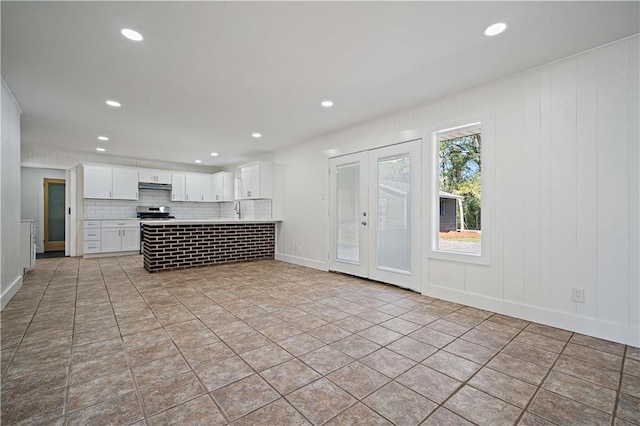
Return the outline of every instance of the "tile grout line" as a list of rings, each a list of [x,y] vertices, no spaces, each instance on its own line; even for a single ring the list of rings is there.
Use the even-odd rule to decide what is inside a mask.
[[[146,407],[135,376],[130,356],[128,351],[126,348],[124,340],[124,336],[120,327],[120,323],[116,314],[113,304],[113,299],[105,278],[104,285],[109,301],[120,337],[120,343],[122,347],[130,374],[132,379],[139,408],[140,408],[145,424],[149,424]],[[129,276],[124,269],[118,258],[115,260],[122,269],[130,283],[135,288]],[[104,273],[102,273],[102,264],[99,259],[97,261],[104,279]]]
[[[77,310],[78,296],[78,292],[80,268],[80,262],[77,263],[75,290],[73,320],[72,332],[70,338],[69,358],[67,368],[67,383],[66,392],[64,400],[63,413],[63,423],[68,425],[70,411],[69,406],[69,402],[72,383],[71,380],[72,376],[71,375],[74,347],[74,342]]]
[[[443,401],[439,404],[437,408],[430,413],[427,417],[427,419],[433,415],[438,408],[443,408],[453,412],[457,415],[466,420],[470,422],[476,424],[473,421],[452,410],[449,410],[445,405],[449,400],[453,398],[454,395],[458,394],[459,391],[464,388],[464,386],[468,385],[473,387],[473,386],[468,383],[484,368],[491,368],[487,366],[494,358],[501,354],[503,349],[510,343],[514,341],[526,328],[528,324],[524,327],[505,344],[501,349],[496,351],[496,353],[492,356],[483,364],[475,363],[481,365],[481,367],[477,369],[474,373],[459,385],[457,389],[453,392]],[[476,389],[481,392],[495,398],[499,400],[515,407],[520,408],[511,403],[500,398],[490,394],[482,390],[478,389],[474,387],[474,389]],[[479,325],[489,320],[496,313],[487,318],[482,321],[470,330],[474,329]],[[448,353],[452,353],[445,350],[446,345],[441,348],[440,347],[439,351],[444,351]],[[524,412],[524,408],[518,418],[518,421]],[[502,373],[510,377],[514,377],[508,374]],[[457,336],[456,341],[458,338],[462,338]],[[464,359],[468,358],[460,357]],[[455,377],[454,380],[458,380]],[[445,374],[444,372],[440,374]],[[457,356],[459,355],[453,354]],[[449,377],[451,376],[446,375]],[[491,332],[486,332],[489,333]],[[450,342],[451,343],[454,341]],[[482,346],[484,345],[479,345]],[[436,353],[432,354],[433,355]],[[467,360],[470,361],[472,360]]]
[[[521,414],[516,421],[520,421],[524,415],[535,398],[543,387],[548,377],[554,370],[554,368],[564,351],[575,334],[576,333],[571,332],[571,334],[567,340],[564,344],[562,350],[558,354],[558,355],[537,387],[535,392],[527,403]],[[556,424],[555,422],[548,419],[544,419],[552,423]],[[538,414],[530,413],[533,415],[537,415]]]
[[[618,382],[618,386],[616,391],[616,395],[614,403],[614,408],[612,414],[611,426],[615,425],[615,422],[617,414],[617,410],[621,396],[622,390],[622,383],[624,376],[624,372],[625,364],[627,356],[628,347],[629,346],[625,345],[624,350],[622,357],[622,362],[620,370],[620,374]]]
[[[230,423],[224,413],[210,394],[207,388],[202,381],[184,355],[182,351],[179,347],[167,332],[165,325],[159,320],[157,314],[137,287],[124,267],[118,261],[129,281],[136,291],[153,314],[155,319],[160,325],[160,326],[168,336],[172,344],[176,349],[181,358],[189,368],[190,372],[194,375],[204,390],[206,395],[210,398],[225,420]],[[155,413],[154,416],[172,409],[178,406],[191,401],[202,396],[201,394],[187,400],[178,403]],[[151,416],[147,413],[145,402],[140,392],[140,403],[143,407],[143,412],[145,423],[149,425]],[[193,315],[208,329],[210,329],[200,319],[200,318],[191,311],[180,299],[175,297],[171,291],[167,290],[181,305]],[[137,388],[137,380],[135,374],[133,374],[133,367],[131,367],[131,372]],[[154,281],[163,288],[166,289],[163,283],[154,278]],[[125,351],[127,354],[127,359],[130,359],[128,351],[125,345]],[[219,339],[219,338],[211,329],[210,331]],[[139,364],[141,365],[146,364],[146,362]]]

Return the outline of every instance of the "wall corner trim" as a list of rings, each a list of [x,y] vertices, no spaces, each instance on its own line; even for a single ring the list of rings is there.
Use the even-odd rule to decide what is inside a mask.
[[[9,97],[13,102],[18,110],[19,114],[22,116],[23,112],[20,106],[15,97],[11,91],[9,87],[3,78],[0,75],[0,84],[1,86],[6,92]]]

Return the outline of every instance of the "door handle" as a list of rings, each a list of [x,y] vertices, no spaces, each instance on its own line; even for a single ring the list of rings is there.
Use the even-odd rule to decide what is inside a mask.
[[[367,222],[363,220],[361,223],[363,225],[367,225]]]

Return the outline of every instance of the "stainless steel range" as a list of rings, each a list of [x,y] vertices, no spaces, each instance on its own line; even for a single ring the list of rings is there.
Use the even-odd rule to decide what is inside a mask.
[[[170,214],[170,206],[138,206],[136,210],[136,217],[142,220],[168,220],[176,218]],[[144,253],[143,252],[143,246],[144,226],[142,223],[140,226],[140,254]]]

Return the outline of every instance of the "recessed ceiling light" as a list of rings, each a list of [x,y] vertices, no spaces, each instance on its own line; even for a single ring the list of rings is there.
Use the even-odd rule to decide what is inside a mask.
[[[97,140],[98,139],[102,141],[109,141],[109,138],[105,136],[98,136]]]
[[[335,104],[331,101],[329,100],[325,100],[321,102],[321,106],[325,108],[329,108],[333,106]]]
[[[494,36],[499,34],[503,32],[507,27],[508,26],[504,23],[497,23],[487,27],[484,31],[485,36]]]
[[[262,134],[260,133],[254,132],[256,133],[252,133],[252,137],[257,138],[261,138],[262,136]]]
[[[110,106],[118,108],[119,107],[121,107],[121,104],[118,102],[114,100],[107,100],[105,103]]]
[[[212,156],[216,156],[220,155],[216,152],[211,152],[210,156],[211,155]]]
[[[126,28],[121,30],[121,34],[125,37],[133,41],[141,41],[143,40],[143,36],[139,33],[138,32],[131,29],[126,29]]]
[[[202,161],[200,160],[195,160],[195,163],[202,163]]]
[[[99,147],[95,149],[100,152],[104,152],[107,150],[104,148]]]

